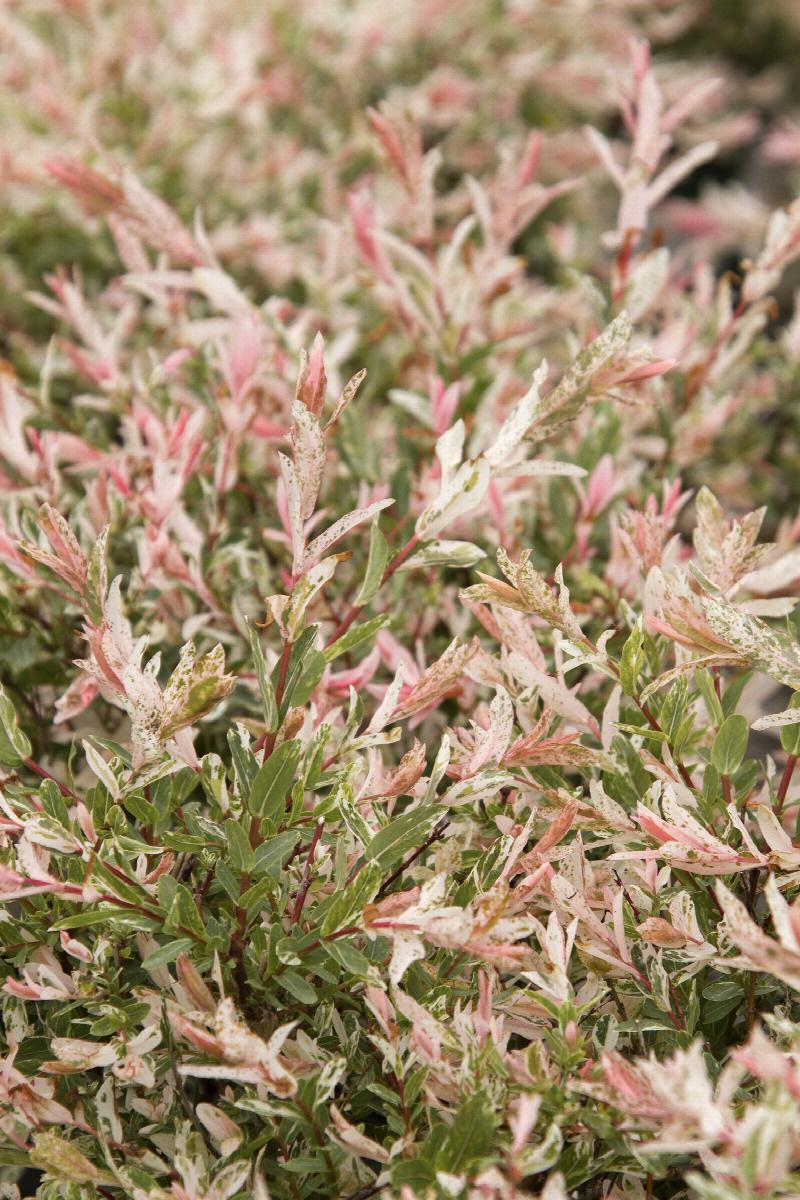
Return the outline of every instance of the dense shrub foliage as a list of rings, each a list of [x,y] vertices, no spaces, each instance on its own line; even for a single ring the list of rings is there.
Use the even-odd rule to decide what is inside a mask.
[[[3,191],[0,200],[0,941],[2,956],[1,1194],[53,1200],[304,1200],[312,1197],[775,1200],[800,1195],[800,644],[794,608],[800,595],[800,319],[791,290],[800,248],[800,201],[792,201],[800,139],[788,62],[800,39],[794,5],[766,4],[743,30],[736,6],[685,0],[457,0],[258,2],[28,0],[0,8]]]

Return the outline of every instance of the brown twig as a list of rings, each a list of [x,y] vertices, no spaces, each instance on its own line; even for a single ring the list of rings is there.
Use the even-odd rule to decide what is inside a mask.
[[[381,899],[392,885],[416,859],[420,857],[428,847],[440,838],[449,826],[450,818],[445,815],[439,822],[426,840],[404,860],[400,864],[383,883],[377,892],[376,899]]]
[[[55,783],[61,793],[64,797],[76,800],[78,798],[72,790],[31,758],[27,758],[23,760],[25,766],[40,778],[49,780]]]
[[[776,798],[776,802],[774,810],[776,816],[780,817],[782,813],[787,794],[798,759],[796,755],[789,755],[783,769]]]

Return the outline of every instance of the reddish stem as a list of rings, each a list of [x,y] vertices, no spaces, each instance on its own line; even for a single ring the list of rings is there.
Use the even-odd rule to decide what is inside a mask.
[[[55,783],[64,797],[68,797],[72,799],[78,799],[73,791],[40,765],[30,758],[23,759],[25,766],[35,774],[41,778],[50,780]]]
[[[789,755],[784,767],[779,785],[778,792],[776,797],[775,814],[780,817],[782,813],[788,791],[798,758],[794,755]]]
[[[381,579],[381,586],[387,582],[417,546],[419,542],[418,534],[413,534],[405,544],[392,559],[385,569]],[[365,606],[356,604],[351,607],[345,616],[339,623],[326,643],[326,648],[334,644],[338,639],[344,635],[361,612]]]
[[[661,726],[648,707],[634,697],[634,701],[654,731],[663,732]],[[675,759],[675,764],[684,782],[691,790],[696,791],[698,790],[690,774],[685,766],[679,760]]]
[[[362,932],[361,927],[355,925],[346,927],[324,936],[315,940],[298,950],[298,954],[303,955],[309,953],[324,943]]]
[[[381,899],[387,892],[391,886],[424,852],[427,848],[442,837],[449,825],[450,821],[449,817],[443,817],[426,840],[418,848],[408,855],[382,884],[375,899]]]
[[[322,817],[317,823],[311,840],[300,886],[292,913],[291,919],[295,923],[299,921],[311,882],[311,876],[315,853],[324,827],[325,822]]]

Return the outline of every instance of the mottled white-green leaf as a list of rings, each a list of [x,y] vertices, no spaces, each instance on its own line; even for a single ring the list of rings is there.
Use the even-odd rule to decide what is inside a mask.
[[[430,540],[452,523],[478,506],[484,497],[490,481],[490,466],[484,457],[472,461],[468,461],[460,466],[447,487],[443,489],[438,497],[421,513],[416,522],[415,531],[421,540]]]
[[[642,257],[631,274],[625,292],[625,308],[634,323],[646,314],[659,297],[668,277],[670,262],[670,251],[665,247],[658,247]]]
[[[622,311],[597,338],[584,349],[568,369],[555,389],[540,401],[529,435],[534,438],[545,436],[574,418],[589,399],[594,379],[626,346],[632,336],[632,325],[627,312]]]
[[[544,359],[534,373],[531,387],[519,401],[504,422],[494,442],[484,453],[492,471],[509,463],[535,418],[540,402],[540,390],[547,377],[548,371],[548,364]]]
[[[106,551],[109,529],[107,525],[98,536],[90,555],[85,593],[88,617],[98,627],[102,620],[102,604],[108,589],[106,559]]]
[[[294,401],[292,407],[293,423],[291,433],[294,456],[294,461],[300,496],[300,513],[303,520],[308,520],[314,511],[325,465],[326,451],[325,438],[317,419],[302,402]]]
[[[4,765],[14,767],[19,765],[31,755],[31,743],[19,725],[15,709],[2,686],[0,686],[0,762]]]
[[[625,694],[629,696],[636,695],[638,675],[643,661],[643,631],[640,619],[634,627],[624,645],[620,660],[620,683]]]
[[[368,846],[373,836],[372,831],[355,804],[354,791],[351,779],[353,770],[349,770],[346,775],[342,776],[335,785],[328,804],[336,807],[344,823],[353,835],[364,847]]]
[[[514,777],[507,772],[500,770],[490,770],[477,773],[473,778],[459,781],[452,785],[442,797],[442,803],[450,807],[455,807],[470,803],[497,798],[502,789],[514,785]]]
[[[355,600],[356,604],[360,606],[366,605],[375,595],[379,588],[388,560],[388,545],[379,525],[379,521],[377,517],[373,520],[371,527],[368,559],[365,574]]]
[[[418,808],[394,818],[370,840],[365,852],[366,860],[379,864],[381,870],[388,870],[395,866],[410,852],[419,847],[443,815],[442,809],[436,805],[422,808]]]
[[[89,741],[83,740],[82,745],[88,766],[92,772],[103,784],[111,797],[116,800],[120,798],[120,790],[119,783],[109,764]]]
[[[292,571],[296,576],[302,568],[304,555],[305,543],[304,524],[302,514],[302,496],[296,470],[293,462],[287,455],[278,452],[278,461],[286,492],[293,557]]]
[[[552,459],[538,458],[509,463],[493,471],[493,477],[498,478],[550,477],[559,476],[577,478],[585,477],[588,473],[585,469],[573,463]]]
[[[794,639],[780,630],[774,629],[758,618],[743,612],[725,599],[709,596],[702,596],[701,601],[706,618],[712,629],[741,659],[782,683],[794,689],[800,690],[800,647]]]
[[[369,520],[382,510],[394,504],[394,498],[389,498],[372,503],[364,508],[351,511],[341,518],[316,538],[308,545],[305,558],[306,567],[316,562],[334,545],[349,532],[359,525]]]
[[[379,631],[391,623],[391,613],[383,613],[367,621],[353,626],[340,638],[325,649],[322,653],[326,662],[330,662],[343,654],[348,653],[365,643],[372,642]]]
[[[485,551],[475,544],[463,541],[439,540],[427,544],[408,558],[400,567],[399,572],[422,568],[449,566],[463,569],[471,567],[486,557]]]
[[[266,730],[273,733],[278,728],[278,710],[273,686],[256,630],[251,624],[248,628],[248,633],[262,705]]]
[[[334,896],[332,903],[326,912],[319,930],[324,937],[348,925],[355,917],[360,915],[365,905],[373,900],[380,886],[383,872],[381,866],[376,862],[367,862],[348,886]]]

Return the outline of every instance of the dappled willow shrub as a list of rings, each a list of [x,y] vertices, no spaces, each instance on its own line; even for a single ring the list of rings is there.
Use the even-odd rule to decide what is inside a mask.
[[[696,3],[398,4],[312,4],[7,4],[0,16],[0,53],[14,102],[4,114],[3,359],[0,369],[0,939],[4,961],[0,1149],[10,1195],[169,1200],[462,1197],[787,1198],[800,1194],[800,842],[798,835],[800,521],[796,480],[800,321],[791,308],[792,271],[800,254],[800,201],[783,206],[712,165],[753,145],[778,77],[741,83],[734,66],[672,55],[702,24]],[[790,179],[800,142],[789,118],[764,129],[764,155]]]

